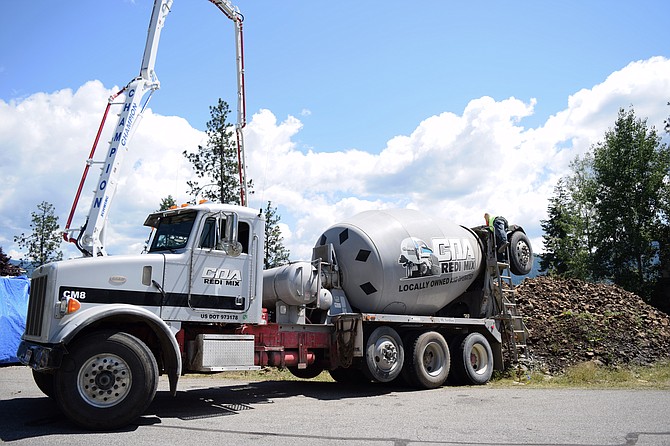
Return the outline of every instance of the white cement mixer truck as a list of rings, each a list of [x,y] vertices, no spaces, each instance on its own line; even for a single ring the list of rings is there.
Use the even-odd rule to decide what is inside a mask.
[[[470,229],[428,217],[416,211],[404,209],[365,212],[327,229],[314,245],[312,260],[263,271],[265,216],[245,207],[208,203],[149,214],[145,223],[154,233],[147,254],[132,256],[102,256],[67,260],[42,266],[33,273],[26,329],[17,357],[32,368],[35,382],[45,394],[53,397],[68,418],[89,429],[112,429],[125,425],[142,414],[153,400],[160,374],[167,374],[173,394],[182,373],[252,370],[268,366],[288,368],[295,376],[308,379],[328,370],[336,382],[370,385],[392,382],[417,388],[436,388],[449,379],[474,385],[488,382],[494,369],[503,367],[503,329],[498,316],[503,312],[494,288],[501,263],[495,258],[492,234],[485,228]],[[532,262],[531,247],[521,228],[512,226],[509,264],[516,274],[528,273]]]
[[[142,414],[153,400],[160,374],[167,375],[173,395],[182,373],[253,370],[268,366],[287,368],[298,377],[311,378],[327,370],[338,383],[396,383],[421,388],[436,388],[449,379],[472,384],[486,384],[495,368],[503,368],[503,341],[520,330],[509,325],[511,302],[505,301],[500,270],[509,266],[515,274],[528,274],[532,263],[531,245],[520,227],[510,226],[511,247],[504,262],[498,262],[492,234],[485,228],[469,229],[425,216],[413,210],[368,211],[327,229],[316,243],[311,259],[263,272],[265,217],[248,207],[207,203],[152,213],[144,223],[153,230],[147,254],[132,256],[107,256],[104,228],[121,170],[121,161],[151,94],[160,87],[153,69],[160,32],[173,0],[155,0],[140,75],[110,99],[87,163],[66,226],[65,239],[75,243],[85,257],[43,265],[33,272],[25,333],[16,356],[32,369],[36,384],[73,422],[90,429],[108,430],[124,426]],[[125,97],[85,224],[78,230],[69,229],[107,114],[115,97],[123,93]],[[226,0],[210,0],[235,23],[238,84],[238,149],[242,205],[246,198],[242,136],[245,120],[241,13]]]

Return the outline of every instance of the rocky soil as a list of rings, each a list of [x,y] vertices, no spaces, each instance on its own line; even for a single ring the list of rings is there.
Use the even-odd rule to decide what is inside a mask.
[[[527,279],[517,286],[517,305],[530,332],[529,347],[537,367],[549,373],[559,373],[569,366],[586,361],[599,361],[607,366],[646,365],[665,359],[670,359],[670,316],[645,303],[641,298],[616,286],[590,283],[574,279],[562,279],[543,276],[531,279]]]

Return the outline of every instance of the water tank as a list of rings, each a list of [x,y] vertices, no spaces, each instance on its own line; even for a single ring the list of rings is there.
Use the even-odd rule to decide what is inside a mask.
[[[365,211],[327,229],[318,240],[317,245],[333,244],[342,274],[342,286],[351,305],[360,311],[375,313],[431,315],[461,295],[476,278],[482,265],[482,250],[477,236],[468,229],[444,220],[435,220],[417,211],[408,209]]]

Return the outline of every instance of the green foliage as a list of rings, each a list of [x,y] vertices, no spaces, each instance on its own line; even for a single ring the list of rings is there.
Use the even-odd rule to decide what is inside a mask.
[[[11,257],[7,256],[3,251],[3,247],[0,247],[0,276],[16,276],[21,275],[22,271],[19,267],[10,263]]]
[[[610,281],[649,300],[659,273],[659,258],[662,264],[670,260],[670,185],[667,178],[670,167],[670,149],[663,144],[653,128],[649,129],[645,120],[636,118],[633,110],[620,109],[614,128],[605,133],[604,140],[592,146],[591,152],[571,163],[572,174],[560,180],[549,203],[547,220],[542,221],[547,252],[542,257],[541,268],[552,274],[585,279]]]
[[[163,211],[168,210],[178,204],[176,202],[172,195],[168,195],[167,197],[162,199],[160,203],[160,207],[159,207],[158,211]]]
[[[283,239],[279,225],[280,217],[277,213],[277,209],[272,207],[269,200],[265,212],[266,217],[265,234],[264,268],[269,269],[289,263],[290,252],[283,246]]]
[[[14,236],[14,241],[18,244],[21,249],[28,249],[27,257],[33,267],[37,267],[55,261],[62,260],[63,254],[59,249],[62,240],[62,236],[59,230],[58,217],[54,215],[54,206],[46,201],[42,201],[37,207],[37,211],[32,213],[32,222],[30,226],[33,232],[29,235],[23,233],[19,236]]]
[[[204,179],[207,184],[201,185],[199,181],[186,181],[189,188],[189,194],[193,196],[195,202],[200,198],[222,203],[240,204],[240,184],[236,141],[234,137],[234,126],[225,122],[230,111],[228,104],[219,98],[216,106],[210,106],[211,119],[207,123],[207,131],[208,141],[206,146],[198,146],[196,153],[183,152],[184,156],[191,162],[198,178]],[[248,194],[252,194],[252,181],[248,180],[247,185]]]
[[[554,190],[554,196],[550,200],[548,211],[549,219],[541,221],[541,225],[544,231],[543,237],[545,242],[546,252],[540,256],[540,270],[552,274],[586,280],[590,279],[590,267],[592,246],[590,242],[589,231],[590,211],[574,199],[572,191],[568,189],[567,181],[561,179]]]
[[[655,130],[647,128],[646,120],[636,119],[632,109],[627,112],[621,109],[614,129],[606,132],[604,141],[595,145],[593,167],[597,190],[594,202],[600,223],[595,227],[594,234],[596,247],[594,271],[596,278],[610,280],[628,290],[649,298],[658,272],[658,230],[667,223],[662,197],[668,193],[667,174],[670,167],[670,151],[665,145],[661,145]]]

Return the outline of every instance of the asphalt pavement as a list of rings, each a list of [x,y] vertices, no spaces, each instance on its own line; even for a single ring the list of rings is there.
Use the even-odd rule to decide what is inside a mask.
[[[61,414],[54,401],[42,395],[33,382],[30,370],[21,366],[0,366],[0,441],[18,445],[92,445],[186,445],[233,444],[237,446],[271,444],[298,446],[345,445],[381,446],[474,445],[596,445],[651,446],[670,445],[670,391],[643,390],[533,389],[517,386],[511,388],[477,387],[445,387],[433,390],[413,391],[385,386],[362,388],[344,387],[336,383],[304,381],[282,382],[275,381],[246,382],[209,376],[182,377],[176,397],[169,396],[167,378],[162,376],[155,400],[144,415],[131,425],[119,431],[102,433],[82,431]]]

